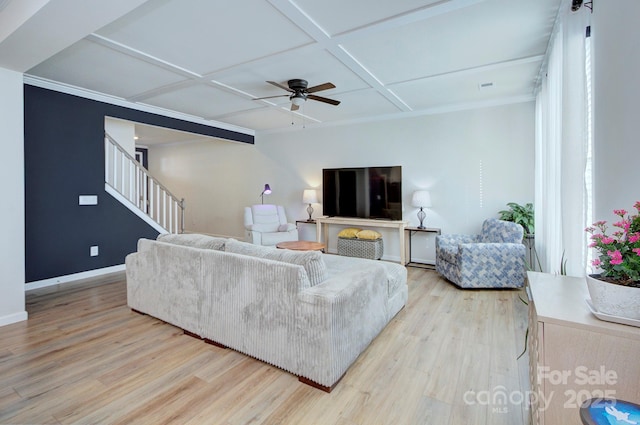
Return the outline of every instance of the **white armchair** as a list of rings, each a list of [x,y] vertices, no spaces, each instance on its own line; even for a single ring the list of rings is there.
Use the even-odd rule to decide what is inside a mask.
[[[266,205],[254,205],[250,207],[245,207],[244,214],[244,221],[246,241],[258,245],[263,245],[272,246],[285,241],[298,241],[298,232],[295,224],[287,222],[286,215],[283,206],[270,205]]]

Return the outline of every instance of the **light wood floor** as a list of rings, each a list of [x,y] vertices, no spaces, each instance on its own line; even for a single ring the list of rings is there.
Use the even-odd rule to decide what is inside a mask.
[[[506,290],[461,291],[446,282],[433,271],[409,268],[409,303],[359,358],[330,395],[301,383],[292,375],[231,350],[217,348],[183,334],[181,330],[148,316],[139,315],[127,309],[125,282],[96,285],[76,285],[58,292],[27,293],[28,321],[0,327],[0,424],[297,424],[366,425],[456,424],[519,425],[528,423],[528,411],[519,398],[528,388],[526,355],[516,360],[524,344],[527,308],[518,298],[520,291]],[[490,404],[496,393],[506,394],[513,401],[507,404]]]

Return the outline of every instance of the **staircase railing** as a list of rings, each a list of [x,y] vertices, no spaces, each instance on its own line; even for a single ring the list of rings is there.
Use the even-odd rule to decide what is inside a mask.
[[[120,146],[109,134],[105,133],[105,183],[112,188],[142,213],[167,232],[172,233],[184,233],[184,199],[179,199],[152,176],[148,172],[145,168]]]

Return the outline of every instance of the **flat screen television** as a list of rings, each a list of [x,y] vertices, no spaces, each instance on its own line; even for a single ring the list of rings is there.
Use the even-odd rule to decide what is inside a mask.
[[[402,171],[401,166],[385,166],[383,167],[359,167],[323,169],[323,214],[327,216],[352,217],[374,219],[402,220]]]

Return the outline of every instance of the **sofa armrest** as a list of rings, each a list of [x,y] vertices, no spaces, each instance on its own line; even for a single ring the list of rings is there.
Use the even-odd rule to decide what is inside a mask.
[[[286,223],[285,224],[281,224],[278,229],[278,231],[283,232],[289,232],[297,229],[294,223]]]
[[[467,243],[475,243],[480,241],[480,235],[453,234],[447,234],[443,235],[436,235],[436,245],[455,245]]]
[[[386,309],[387,287],[387,275],[383,267],[375,263],[366,269],[358,268],[330,278],[318,285],[299,292],[299,302],[297,306],[297,319],[302,343],[299,363],[301,375],[321,385],[330,387],[337,382],[359,355],[381,331],[388,322]]]
[[[526,247],[519,243],[473,243],[473,244],[459,244],[458,263],[461,280],[475,281],[474,286],[495,287],[523,287],[526,270],[525,263]],[[464,281],[459,283],[461,287],[465,285]]]
[[[138,311],[145,313],[193,333],[197,333],[199,328],[200,304],[201,295],[199,278],[202,265],[202,254],[204,250],[157,241],[140,239],[138,243],[138,252],[128,254],[125,259],[127,287],[127,302],[129,307]],[[177,306],[191,306],[187,309],[175,308]]]
[[[260,232],[255,231],[251,230],[246,230],[245,233],[245,241],[256,245],[262,245],[262,233]]]
[[[444,263],[452,264],[456,264],[460,244],[470,244],[479,242],[480,236],[478,235],[452,234],[448,234],[446,235],[437,235],[435,243],[436,253],[436,269],[441,273],[447,275],[442,267]]]

